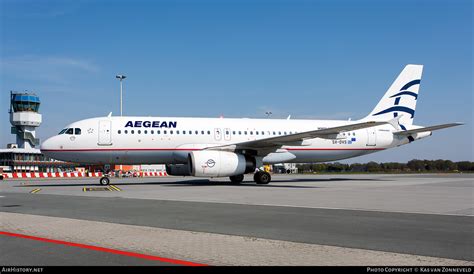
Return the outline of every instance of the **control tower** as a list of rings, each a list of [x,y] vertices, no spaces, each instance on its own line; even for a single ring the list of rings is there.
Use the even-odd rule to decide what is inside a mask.
[[[39,139],[35,137],[36,135],[35,131],[42,121],[42,115],[38,113],[40,102],[39,97],[33,93],[18,93],[11,91],[10,110],[10,121],[12,126],[11,133],[16,135],[16,142],[19,148],[30,149],[35,148],[36,145],[39,145]]]

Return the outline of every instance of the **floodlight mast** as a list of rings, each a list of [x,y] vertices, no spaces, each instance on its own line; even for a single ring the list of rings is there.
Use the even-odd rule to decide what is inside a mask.
[[[120,80],[120,116],[124,115],[123,114],[122,112],[123,108],[123,91],[122,80],[126,78],[126,76],[124,75],[118,74],[120,75],[116,75],[116,78]]]

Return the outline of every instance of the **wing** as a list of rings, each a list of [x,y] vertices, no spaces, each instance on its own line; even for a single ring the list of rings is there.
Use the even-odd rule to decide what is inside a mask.
[[[463,123],[447,123],[449,124],[444,124],[426,127],[415,129],[394,132],[394,134],[401,135],[409,135],[418,133],[432,131],[447,128],[456,126],[463,125]]]
[[[287,145],[296,145],[294,146],[304,145],[304,140],[316,138],[333,139],[337,139],[337,135],[342,132],[350,131],[372,127],[387,124],[387,121],[368,121],[370,122],[355,123],[342,126],[321,129],[298,133],[255,140],[220,146],[211,147],[205,148],[211,150],[243,150],[247,149],[256,150],[260,156],[276,150],[282,146]]]

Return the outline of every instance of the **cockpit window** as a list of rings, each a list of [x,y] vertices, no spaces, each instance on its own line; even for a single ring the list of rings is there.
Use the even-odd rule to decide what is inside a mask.
[[[62,130],[57,134],[59,135],[64,134],[67,130],[67,128]]]
[[[73,135],[73,128],[71,128],[67,129],[68,130],[64,133],[66,134]]]
[[[75,135],[80,135],[81,134],[81,130],[82,129],[78,128],[73,129],[75,130]]]

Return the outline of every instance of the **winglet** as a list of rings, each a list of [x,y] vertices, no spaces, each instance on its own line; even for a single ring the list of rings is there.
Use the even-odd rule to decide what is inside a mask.
[[[112,116],[112,112],[110,112],[107,117],[111,118],[110,117]]]

